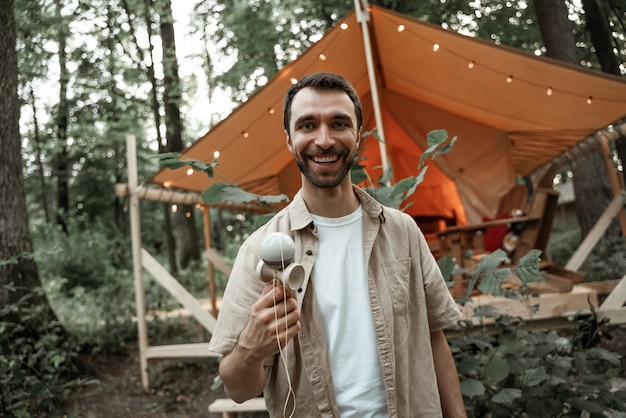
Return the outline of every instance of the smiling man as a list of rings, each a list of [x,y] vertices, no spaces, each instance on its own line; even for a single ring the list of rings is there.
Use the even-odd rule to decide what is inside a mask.
[[[362,122],[361,102],[353,87],[341,76],[328,73],[316,73],[304,77],[287,91],[284,103],[284,124],[288,146],[301,172],[302,186],[290,204],[251,236],[241,247],[226,288],[217,323],[209,348],[224,355],[219,370],[227,395],[239,403],[263,393],[271,416],[316,417],[466,417],[456,369],[443,329],[456,323],[461,317],[421,232],[411,217],[395,209],[382,206],[350,181],[349,170],[360,146]],[[302,288],[295,291],[286,288],[277,280],[268,285],[259,280],[255,268],[260,259],[259,246],[264,237],[273,232],[283,232],[292,237],[296,245],[295,262],[303,266],[306,273]]]

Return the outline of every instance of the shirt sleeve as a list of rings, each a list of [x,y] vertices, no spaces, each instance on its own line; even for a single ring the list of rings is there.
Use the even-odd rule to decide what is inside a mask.
[[[420,254],[419,256],[423,278],[428,315],[429,324],[431,331],[443,329],[456,324],[462,318],[462,314],[459,308],[451,294],[443,277],[436,261],[430,250],[425,238],[418,227],[418,246]]]
[[[256,275],[256,265],[258,258],[250,248],[248,243],[244,242],[240,248],[234,263],[233,268],[225,289],[223,299],[219,307],[219,313],[214,331],[209,344],[209,350],[223,355],[229,353],[234,348],[240,334],[247,323],[252,305],[257,301],[265,284]]]

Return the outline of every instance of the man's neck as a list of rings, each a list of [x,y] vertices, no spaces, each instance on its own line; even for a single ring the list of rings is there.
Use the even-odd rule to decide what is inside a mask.
[[[302,195],[309,211],[313,214],[320,216],[331,218],[342,217],[354,212],[359,207],[359,201],[352,188],[351,183],[344,183],[334,188],[322,189],[304,183],[303,188]]]

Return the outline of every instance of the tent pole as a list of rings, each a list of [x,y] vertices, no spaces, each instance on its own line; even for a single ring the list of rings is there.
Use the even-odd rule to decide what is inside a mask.
[[[381,160],[384,173],[388,171],[389,165],[387,154],[383,123],[378,92],[377,78],[376,77],[368,24],[370,17],[367,0],[354,0],[356,16],[361,26],[368,73],[375,119],[378,134],[380,138],[379,144]]]

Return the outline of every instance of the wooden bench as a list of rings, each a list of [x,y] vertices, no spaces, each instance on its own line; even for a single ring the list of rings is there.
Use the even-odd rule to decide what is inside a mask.
[[[217,399],[209,405],[208,409],[209,413],[216,412],[222,412],[223,418],[237,418],[239,412],[256,412],[267,411],[264,398],[260,397],[256,397],[239,404],[228,398],[223,398]]]

